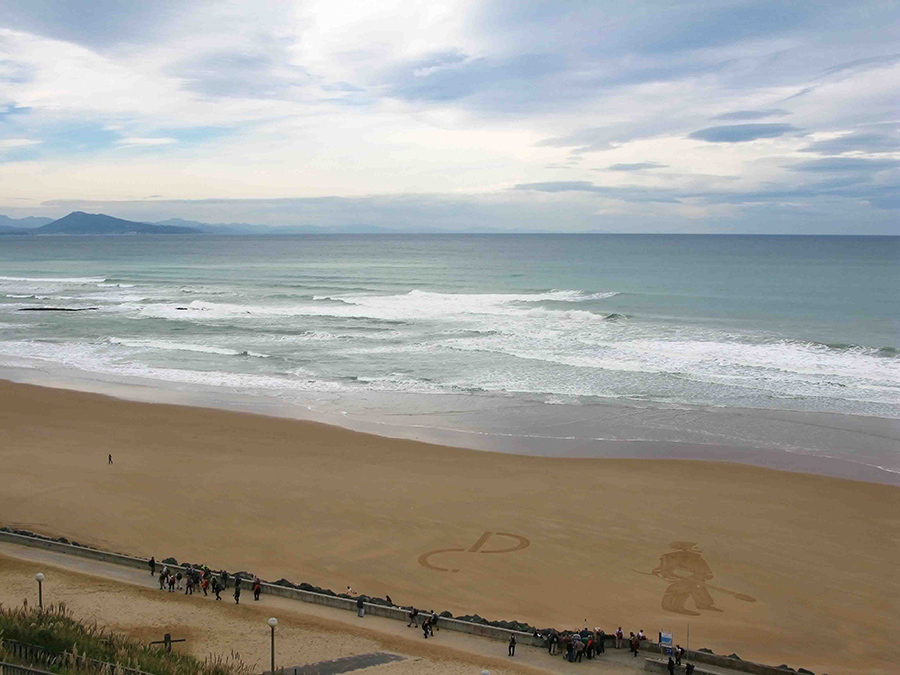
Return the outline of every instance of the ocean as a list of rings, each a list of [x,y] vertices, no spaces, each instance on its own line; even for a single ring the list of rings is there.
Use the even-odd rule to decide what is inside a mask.
[[[140,384],[144,388],[230,401],[248,409],[294,408],[352,425],[352,419],[483,436],[553,438],[546,416],[570,421],[609,404],[641,410],[757,410],[900,418],[900,237],[638,235],[584,235],[389,235],[0,237],[0,368],[26,379]],[[767,441],[743,437],[744,441],[819,451],[773,433]],[[633,437],[636,431],[605,424],[605,436],[592,429],[585,438]],[[674,440],[712,441],[690,437],[696,428],[670,428]],[[512,410],[543,410],[522,420]],[[83,311],[32,311],[41,307]]]

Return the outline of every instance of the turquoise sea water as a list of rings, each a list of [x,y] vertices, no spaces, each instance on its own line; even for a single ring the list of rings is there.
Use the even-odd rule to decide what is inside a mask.
[[[490,395],[573,405],[613,401],[815,411],[900,417],[900,308],[900,237],[851,237],[608,235],[382,235],[237,237],[201,236],[0,237],[0,365],[60,370],[102,378],[137,377],[165,386],[198,386],[301,403],[321,393],[350,399],[375,393]],[[19,311],[35,307],[97,308],[79,312]]]

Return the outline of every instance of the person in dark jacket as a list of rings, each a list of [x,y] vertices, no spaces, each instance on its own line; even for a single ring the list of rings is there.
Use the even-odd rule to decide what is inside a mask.
[[[558,650],[559,637],[558,633],[554,630],[550,635],[548,641],[548,653],[555,656]]]
[[[508,645],[508,655],[512,657],[515,655],[515,650],[517,642],[516,637],[513,633],[510,637]]]
[[[357,613],[360,618],[364,617],[365,613],[365,609],[363,596],[359,596],[356,601]]]

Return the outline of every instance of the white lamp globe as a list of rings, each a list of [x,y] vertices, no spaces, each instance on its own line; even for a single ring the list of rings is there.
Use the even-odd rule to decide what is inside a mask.
[[[273,628],[277,626],[278,622],[277,618],[273,617],[272,617],[267,620],[268,625]]]

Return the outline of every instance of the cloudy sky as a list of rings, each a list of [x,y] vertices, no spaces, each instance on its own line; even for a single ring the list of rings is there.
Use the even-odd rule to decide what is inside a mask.
[[[900,233],[900,4],[894,1],[779,2],[729,0],[688,2],[554,1],[457,2],[430,0],[228,2],[192,0],[4,0],[0,5],[0,214],[58,216],[76,208],[138,219],[188,218],[213,222],[332,225],[366,223],[385,226],[547,231],[865,233]]]

